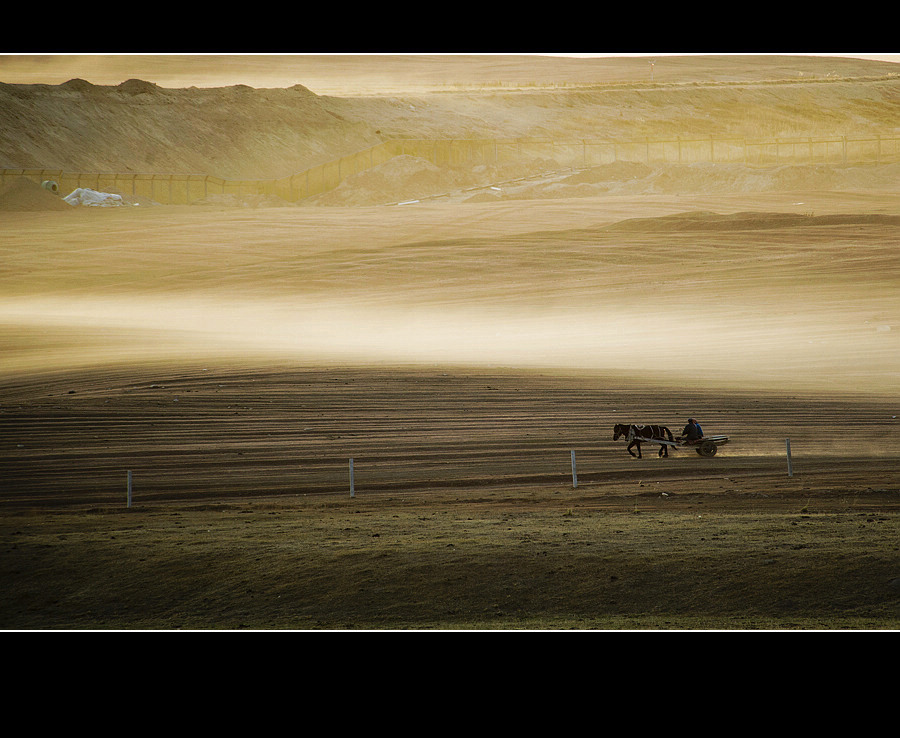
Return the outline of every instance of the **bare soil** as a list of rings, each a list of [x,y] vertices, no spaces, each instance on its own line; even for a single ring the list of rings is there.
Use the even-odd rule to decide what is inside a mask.
[[[898,623],[898,461],[895,453],[864,440],[873,437],[895,446],[898,432],[883,400],[630,386],[620,378],[498,371],[190,367],[160,366],[50,375],[4,384],[5,481],[2,522],[3,580],[10,583],[1,612],[5,628],[547,629],[894,629]],[[661,459],[646,445],[640,461],[611,441],[613,421],[624,416],[678,420],[690,412],[733,439],[709,460],[683,449]],[[847,423],[864,429],[856,442],[832,443]],[[787,474],[784,434],[792,434],[793,477]],[[127,508],[127,471],[132,471],[132,506]],[[572,478],[571,451],[575,451],[577,487]]]
[[[187,207],[56,208],[52,193],[21,182],[0,194],[0,421],[0,568],[4,585],[0,621],[3,629],[827,629],[895,630],[900,620],[898,360],[900,324],[897,177],[885,167],[748,178],[746,171],[649,172],[635,164],[579,174],[579,181],[543,180],[395,206],[375,205],[364,180],[335,205],[237,207],[224,202]],[[731,440],[711,459],[681,448],[660,459],[649,445],[636,460],[611,435],[617,422],[665,423],[677,433],[690,416]],[[397,193],[430,169],[395,161]],[[885,107],[866,104],[874,121]]]
[[[75,171],[196,174],[231,179],[273,179],[289,176],[390,139],[469,139],[628,140],[719,137],[780,138],[845,135],[886,135],[896,129],[899,82],[896,64],[850,59],[791,56],[695,56],[659,58],[651,68],[647,58],[579,59],[528,56],[456,57],[387,56],[151,57],[0,57],[0,167]]]

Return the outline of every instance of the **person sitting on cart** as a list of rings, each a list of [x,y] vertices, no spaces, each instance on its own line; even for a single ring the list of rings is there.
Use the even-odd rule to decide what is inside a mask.
[[[703,433],[702,428],[694,418],[690,418],[687,424],[682,431],[681,438],[682,442],[689,445],[698,443],[703,437]]]

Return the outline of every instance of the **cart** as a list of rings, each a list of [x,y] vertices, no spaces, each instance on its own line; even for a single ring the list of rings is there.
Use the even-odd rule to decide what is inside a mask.
[[[647,442],[657,443],[675,448],[693,448],[700,456],[707,457],[715,456],[719,446],[729,443],[729,437],[726,435],[703,436],[700,440],[690,443],[680,440],[672,441],[656,438],[651,439]]]

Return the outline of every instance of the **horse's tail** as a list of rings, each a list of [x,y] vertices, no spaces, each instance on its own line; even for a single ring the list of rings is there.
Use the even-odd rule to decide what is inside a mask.
[[[674,442],[674,438],[672,433],[670,429],[666,426],[664,426],[663,429],[669,441]]]

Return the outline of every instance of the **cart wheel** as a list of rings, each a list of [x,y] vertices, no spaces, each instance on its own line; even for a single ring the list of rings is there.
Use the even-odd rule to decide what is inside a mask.
[[[711,441],[703,441],[697,448],[697,453],[704,457],[711,457],[715,455],[717,451],[717,447],[715,443]]]

